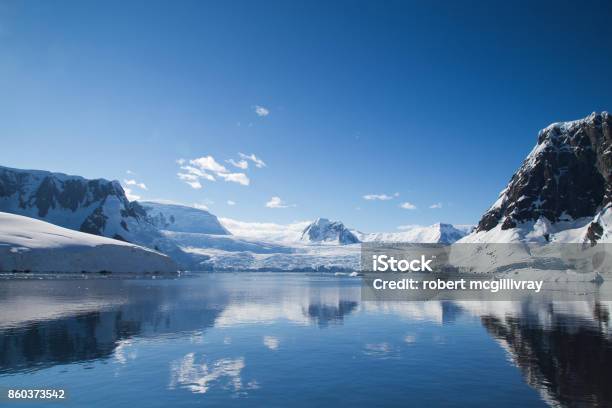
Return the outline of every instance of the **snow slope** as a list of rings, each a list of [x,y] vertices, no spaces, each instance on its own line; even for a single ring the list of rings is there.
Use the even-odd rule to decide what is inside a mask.
[[[0,212],[0,271],[65,272],[96,272],[105,271],[117,273],[142,273],[151,272],[172,273],[177,271],[177,267],[171,259],[164,255],[148,249],[124,242],[60,227],[46,222],[18,215]]]
[[[162,230],[182,232],[221,235],[230,235],[230,233],[219,221],[216,216],[207,211],[200,209],[183,205],[162,203],[150,201],[143,201],[139,202],[146,212],[148,221],[155,226]]]
[[[87,179],[77,176],[38,170],[23,170],[0,166],[0,211],[21,215],[42,220],[66,228],[125,241],[153,249],[168,255],[185,269],[192,267],[194,263],[192,256],[185,253],[171,240],[167,239],[153,223],[149,222],[144,208],[138,202],[129,202],[119,182],[102,179]]]
[[[362,233],[354,230],[354,232],[361,242],[377,242],[400,243],[439,243],[450,244],[462,238],[466,235],[465,229],[461,230],[450,224],[439,223],[429,226],[414,226],[402,232],[384,233]]]

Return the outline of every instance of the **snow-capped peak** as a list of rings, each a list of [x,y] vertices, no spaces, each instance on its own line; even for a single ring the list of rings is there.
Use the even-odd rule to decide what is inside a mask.
[[[350,231],[346,228],[342,222],[338,221],[331,221],[326,218],[319,218],[304,229],[301,237],[301,241],[313,243],[325,243],[352,244],[359,242],[358,238]]]
[[[608,207],[612,200],[612,117],[606,112],[594,113],[582,119],[566,122],[554,123],[539,131],[537,143],[493,205],[483,216],[473,234],[461,242],[555,241],[562,242],[595,242],[608,236],[602,225],[608,217]]]

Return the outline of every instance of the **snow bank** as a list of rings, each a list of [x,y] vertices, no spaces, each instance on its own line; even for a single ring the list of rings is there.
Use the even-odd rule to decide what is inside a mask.
[[[120,241],[67,229],[39,220],[18,215],[0,212],[0,271],[21,271],[65,273],[74,272],[97,272],[104,271],[118,273],[141,273],[154,272],[169,273],[176,272],[176,266],[170,258],[155,251]]]

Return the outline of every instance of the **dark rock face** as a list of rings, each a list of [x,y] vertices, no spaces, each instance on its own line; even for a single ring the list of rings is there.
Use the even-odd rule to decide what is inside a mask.
[[[341,244],[351,244],[360,242],[358,238],[344,226],[343,222],[336,221],[332,222],[325,218],[319,218],[305,229],[302,234],[302,240],[313,242],[327,242],[336,241]]]
[[[484,214],[477,227],[477,231],[487,231],[502,223],[502,229],[514,228],[519,223],[544,217],[552,222],[594,216],[596,212],[612,201],[612,118],[607,112],[590,114],[587,118],[577,121],[553,124],[540,132],[536,146],[513,177],[495,205]]]

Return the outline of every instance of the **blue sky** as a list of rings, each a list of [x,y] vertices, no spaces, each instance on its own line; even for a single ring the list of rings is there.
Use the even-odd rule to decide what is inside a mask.
[[[325,216],[366,231],[394,230],[400,225],[442,222],[475,223],[494,200],[536,141],[537,131],[552,122],[575,119],[612,107],[612,27],[610,2],[546,2],[274,1],[184,2],[0,1],[0,164],[145,183],[147,190],[131,185],[132,193],[143,197],[206,205],[217,215],[248,221],[290,222]],[[193,181],[194,170],[180,169],[178,158],[215,178],[214,182],[197,176],[201,188],[194,189],[176,174]],[[231,159],[239,163],[239,152],[264,161],[265,167],[247,158],[248,168],[244,170],[225,161]],[[365,200],[364,195],[386,195],[388,200]]]

